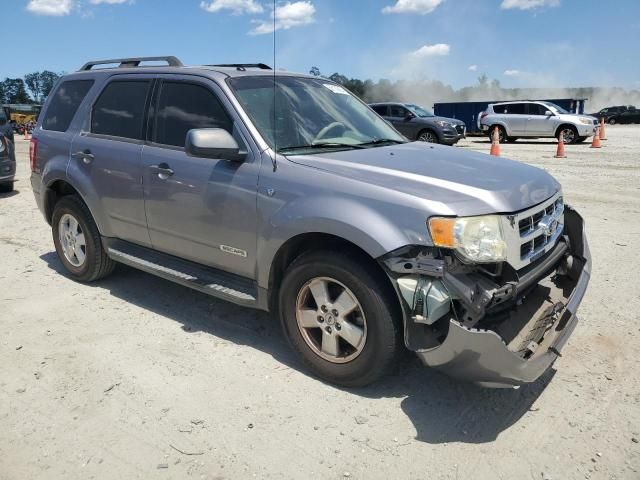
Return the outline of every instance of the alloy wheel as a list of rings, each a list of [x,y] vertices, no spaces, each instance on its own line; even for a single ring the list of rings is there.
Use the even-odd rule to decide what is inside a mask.
[[[62,248],[64,256],[69,263],[75,267],[81,267],[84,263],[86,259],[86,254],[87,250],[85,236],[82,228],[76,218],[69,214],[64,214],[60,219],[58,227],[60,244]]]
[[[421,141],[429,143],[437,143],[437,138],[433,132],[427,131],[428,132],[424,132],[419,136],[418,140]]]
[[[361,306],[353,292],[343,284],[334,279],[327,277],[316,277],[304,284],[298,294],[296,304],[296,318],[298,327],[305,342],[314,353],[326,360],[333,363],[346,363],[356,358],[362,351],[365,345],[367,336],[367,326],[365,316]]]

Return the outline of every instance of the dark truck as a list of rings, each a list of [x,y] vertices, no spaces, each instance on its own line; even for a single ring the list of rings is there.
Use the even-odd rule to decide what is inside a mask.
[[[123,263],[236,304],[273,312],[281,321],[285,335],[304,363],[320,378],[345,386],[367,385],[392,369],[403,347],[417,354],[424,363],[454,376],[488,386],[514,386],[534,381],[553,364],[578,322],[576,314],[590,278],[591,262],[581,215],[565,202],[560,184],[545,171],[514,161],[429,143],[408,141],[370,108],[338,84],[326,79],[272,70],[263,64],[186,67],[174,57],[95,61],[62,78],[48,98],[30,144],[31,182],[38,206],[49,223],[58,257],[70,276],[82,282],[95,281],[111,273],[116,263]],[[116,63],[118,67],[94,69],[104,63]]]

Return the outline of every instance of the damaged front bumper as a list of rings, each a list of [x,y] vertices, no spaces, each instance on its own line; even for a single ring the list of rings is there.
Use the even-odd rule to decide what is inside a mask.
[[[577,310],[587,289],[591,270],[591,260],[582,218],[571,206],[566,208],[564,233],[555,248],[529,269],[517,273],[508,281],[498,285],[478,274],[469,275],[449,272],[447,262],[427,259],[411,262],[405,258],[389,257],[382,261],[395,284],[405,312],[405,343],[427,365],[454,377],[490,387],[512,387],[535,381],[554,363],[577,324]],[[419,275],[422,288],[426,284],[428,288],[421,290],[416,286],[416,293],[423,292],[421,301],[407,301],[406,286],[402,287],[402,276],[398,272],[403,268]],[[448,314],[440,317],[443,307],[442,292],[449,294],[447,301],[452,306]],[[424,315],[416,314],[416,304],[419,309]]]

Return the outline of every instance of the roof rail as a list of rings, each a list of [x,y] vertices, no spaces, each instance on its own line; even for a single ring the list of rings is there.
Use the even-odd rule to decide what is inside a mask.
[[[168,66],[179,67],[183,66],[183,64],[176,56],[158,56],[154,57],[140,57],[122,58],[105,60],[93,61],[88,62],[81,67],[79,71],[87,71],[91,70],[95,67],[100,65],[115,64],[119,64],[118,68],[139,67],[141,62],[158,61],[166,61]]]
[[[220,67],[230,67],[235,68],[239,71],[244,71],[248,68],[256,68],[264,70],[272,70],[271,67],[263,63],[256,63],[254,64],[221,64],[209,65],[207,66]]]

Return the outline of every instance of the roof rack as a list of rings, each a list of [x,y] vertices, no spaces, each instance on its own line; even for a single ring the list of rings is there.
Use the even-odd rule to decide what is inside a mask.
[[[221,64],[209,65],[207,66],[220,67],[228,67],[235,68],[239,71],[246,71],[247,68],[256,68],[264,70],[272,70],[271,67],[263,63],[256,63],[254,64]]]
[[[81,67],[79,71],[87,71],[91,70],[95,67],[100,65],[115,64],[119,64],[118,68],[139,67],[141,62],[158,61],[166,61],[168,66],[177,67],[182,67],[183,63],[175,56],[159,56],[155,57],[137,57],[113,59],[106,60],[92,61],[88,62]]]

